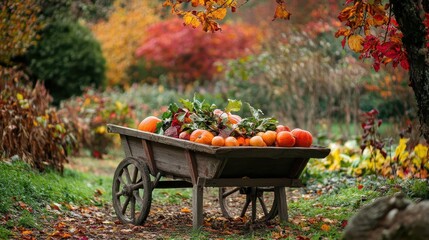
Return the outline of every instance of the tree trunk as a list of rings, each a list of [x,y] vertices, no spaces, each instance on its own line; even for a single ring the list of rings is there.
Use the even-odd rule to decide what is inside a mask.
[[[429,52],[426,46],[426,30],[423,21],[425,18],[425,13],[424,9],[428,11],[427,7],[429,0],[391,0],[393,12],[403,34],[402,41],[408,55],[408,60],[410,67],[410,86],[413,88],[418,107],[418,114],[421,125],[421,132],[427,143],[429,143],[429,67]]]

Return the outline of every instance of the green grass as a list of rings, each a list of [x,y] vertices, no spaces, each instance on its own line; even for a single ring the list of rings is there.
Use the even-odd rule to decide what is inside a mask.
[[[6,228],[2,226],[0,226],[0,239],[10,239],[11,236],[12,238],[12,232]]]
[[[110,201],[111,191],[111,180],[107,177],[101,177],[66,169],[62,175],[54,171],[48,171],[41,173],[31,169],[29,165],[20,161],[15,161],[11,163],[0,162],[0,194],[1,198],[0,205],[0,215],[13,215],[12,222],[8,222],[7,225],[21,226],[27,228],[38,228],[37,222],[39,217],[46,213],[46,206],[55,203],[66,203],[80,205],[101,205],[106,201]],[[6,226],[0,229],[0,239],[6,236],[10,233]],[[103,194],[101,198],[94,198],[94,189],[99,189]]]

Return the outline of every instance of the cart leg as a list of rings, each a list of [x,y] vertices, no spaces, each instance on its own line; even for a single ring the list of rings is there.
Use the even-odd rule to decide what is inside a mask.
[[[203,222],[203,191],[204,187],[202,185],[198,184],[194,184],[193,187],[192,205],[193,221],[193,229],[197,231],[201,229]]]
[[[288,221],[288,217],[287,200],[286,196],[285,187],[275,187],[275,193],[278,200],[278,212],[280,220],[280,222],[284,223]]]

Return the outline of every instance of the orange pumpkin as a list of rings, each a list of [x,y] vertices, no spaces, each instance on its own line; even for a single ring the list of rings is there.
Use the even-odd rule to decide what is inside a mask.
[[[190,140],[190,141],[203,144],[211,145],[212,141],[212,140],[214,137],[214,135],[210,132],[206,130],[198,129],[191,133]]]
[[[212,140],[211,145],[216,146],[224,146],[225,144],[225,139],[223,137],[219,136],[215,136]]]
[[[225,141],[225,146],[239,146],[239,144],[236,138],[232,136],[230,136],[226,138]]]
[[[162,120],[154,116],[150,116],[148,117],[147,117],[143,120],[142,120],[138,126],[138,130],[149,132],[155,133],[157,126],[158,123],[162,121]]]
[[[265,132],[262,135],[262,137],[267,146],[271,146],[274,145],[274,144],[276,140],[277,132],[269,130]]]
[[[249,142],[250,146],[265,147],[267,146],[265,142],[263,140],[261,136],[253,136],[254,137],[250,138],[250,141]]]
[[[313,138],[311,133],[308,131],[297,128],[295,130],[294,128],[291,132],[296,139],[295,147],[310,147],[312,143]]]
[[[291,147],[295,145],[295,138],[291,132],[287,131],[280,131],[282,132],[278,132],[276,138],[276,146],[283,147]]]

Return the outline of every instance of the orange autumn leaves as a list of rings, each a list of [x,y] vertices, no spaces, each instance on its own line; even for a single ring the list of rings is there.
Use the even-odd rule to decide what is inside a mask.
[[[246,1],[241,2],[237,0],[165,0],[163,4],[164,7],[170,7],[172,8],[171,12],[182,17],[185,25],[188,25],[194,28],[201,26],[204,31],[209,32],[213,32],[220,31],[221,27],[217,21],[224,19],[227,14],[229,8],[231,12],[235,12],[239,6],[245,3]],[[283,0],[276,0],[277,6],[274,15],[273,20],[278,19],[284,19],[289,20],[291,14],[287,11],[285,1]],[[193,10],[184,10],[182,3],[191,3],[192,7],[196,9]]]

